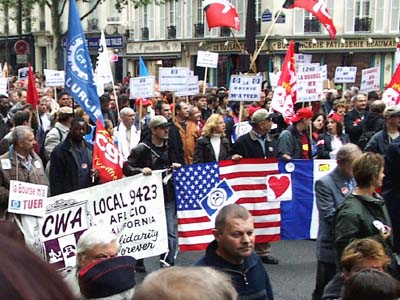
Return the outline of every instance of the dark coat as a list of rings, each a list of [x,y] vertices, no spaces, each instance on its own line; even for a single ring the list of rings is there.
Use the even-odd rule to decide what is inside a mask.
[[[277,143],[274,137],[268,134],[266,135],[265,142],[265,154],[260,143],[256,138],[255,133],[252,129],[251,131],[239,137],[239,138],[232,146],[231,151],[231,155],[238,154],[245,158],[276,158],[278,153]]]
[[[382,193],[384,199],[388,208],[389,214],[391,218],[393,227],[392,226],[394,241],[394,247],[396,252],[399,253],[400,251],[400,185],[400,137],[398,137],[389,146],[385,154],[384,171],[385,175],[383,180]]]
[[[339,258],[342,254],[346,246],[356,239],[367,238],[371,238],[381,243],[385,249],[388,256],[392,258],[393,250],[393,242],[391,237],[385,240],[380,234],[379,230],[373,225],[373,221],[378,220],[391,227],[391,223],[385,202],[379,195],[375,193],[374,196],[363,196],[350,194],[338,209],[335,221],[335,240]]]
[[[333,171],[316,181],[315,186],[316,203],[319,214],[319,224],[317,242],[317,260],[323,262],[333,264],[337,262],[337,256],[335,248],[333,231],[334,227],[334,217],[337,209],[344,200],[347,195],[351,192],[347,187],[346,182],[352,179],[345,176],[337,166]]]
[[[50,158],[50,194],[53,196],[74,191],[92,186],[98,183],[98,181],[92,182],[91,176],[79,176],[82,168],[75,152],[72,148],[72,145],[68,135],[65,140],[54,148]],[[85,169],[92,169],[93,145],[83,140],[82,142],[88,159],[88,164]]]
[[[202,257],[196,264],[196,266],[207,266],[215,268],[229,275],[235,288],[239,295],[238,300],[244,299],[263,300],[273,300],[273,294],[272,289],[268,275],[259,257],[254,252],[248,257],[244,257],[244,263],[241,265],[235,265],[228,262],[216,254],[217,242],[213,241],[208,245],[205,256]]]
[[[388,150],[390,143],[391,145],[392,140],[388,134],[387,133],[386,126],[385,128],[375,133],[368,142],[364,149],[364,151],[379,153],[383,155]]]
[[[278,145],[279,157],[281,157],[285,154],[290,155],[292,159],[301,159],[303,158],[301,138],[298,132],[295,128],[295,125],[290,125],[287,129],[283,130],[279,136],[278,141]],[[304,133],[307,137],[309,148],[309,157],[312,158],[311,149],[311,143],[309,135],[305,131]]]
[[[333,138],[331,134],[326,133],[322,134],[321,134],[317,143],[317,151],[316,158],[321,159],[330,159],[330,152],[332,151],[332,147],[331,143]],[[348,143],[349,141],[349,137],[345,134],[341,134],[340,137],[339,137],[343,145]]]
[[[229,140],[225,137],[221,136],[220,141],[220,150],[218,159],[215,156],[214,150],[212,146],[210,138],[207,136],[201,136],[196,142],[195,151],[193,161],[194,164],[199,163],[214,162],[227,159],[229,155],[230,151],[230,145]]]
[[[345,131],[348,135],[351,143],[357,144],[360,137],[363,132],[364,121],[363,120],[368,117],[369,112],[367,110],[363,113],[361,113],[355,109],[352,110],[348,112],[347,112],[345,116],[344,117],[344,121]]]

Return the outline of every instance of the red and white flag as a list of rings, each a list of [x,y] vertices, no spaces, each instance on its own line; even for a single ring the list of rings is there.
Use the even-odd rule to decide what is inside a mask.
[[[38,91],[37,91],[35,78],[33,73],[31,65],[29,63],[28,70],[28,83],[27,94],[26,99],[27,103],[31,104],[35,109],[37,108],[39,96],[38,95]]]
[[[400,64],[396,67],[395,73],[394,73],[390,83],[387,86],[385,91],[382,96],[382,100],[386,105],[387,106],[400,104]]]
[[[204,0],[202,5],[205,12],[208,25],[209,29],[216,27],[228,27],[233,28],[239,31],[240,29],[240,22],[238,14],[236,9],[234,5],[230,1],[226,0]]]
[[[331,39],[335,39],[336,33],[336,29],[333,23],[332,17],[330,15],[327,8],[326,1],[322,0],[286,0],[284,4],[283,3],[283,8],[291,9],[294,8],[302,8],[306,10],[315,16],[322,24],[328,32]]]
[[[286,54],[281,73],[277,86],[274,91],[273,98],[271,102],[271,107],[276,111],[281,113],[286,123],[290,124],[291,120],[294,115],[294,105],[296,102],[297,92],[297,81],[295,60],[294,53],[294,44],[291,40]]]
[[[93,160],[93,164],[94,169],[98,170],[100,177],[101,184],[103,183],[115,180],[122,178],[123,174],[122,172],[123,160],[122,154],[118,151],[118,147],[114,143],[107,130],[106,131],[99,117],[96,124],[96,136],[94,145]]]

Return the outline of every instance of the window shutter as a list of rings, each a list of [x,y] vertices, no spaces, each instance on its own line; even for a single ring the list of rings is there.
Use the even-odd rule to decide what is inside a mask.
[[[135,9],[134,12],[135,17],[134,18],[134,36],[135,40],[139,40],[141,36],[141,24],[140,19],[142,19],[138,16],[140,16],[140,9]]]
[[[193,14],[196,8],[196,2],[194,3],[195,5],[193,5],[193,1],[187,1],[186,8],[186,16],[187,14],[186,23],[186,31],[184,34],[184,36],[189,38],[193,37],[194,25],[194,21]]]
[[[183,15],[182,12],[182,5],[183,1],[177,1],[175,7],[175,15],[174,13],[175,18],[174,23],[176,27],[176,36],[177,38],[181,38],[183,35],[182,30],[182,26],[183,18],[179,17]]]
[[[155,4],[148,4],[147,6],[148,16],[148,20],[149,36],[149,40],[154,40],[155,38],[155,28],[154,16]]]
[[[392,33],[397,33],[398,35],[399,29],[400,10],[400,7],[399,0],[391,0],[391,3],[390,8],[391,6],[390,13],[390,22],[389,31]]]
[[[159,35],[160,39],[165,39],[166,29],[166,10],[168,9],[167,5],[161,5],[159,6],[160,14],[160,20]]]
[[[355,12],[355,0],[347,0],[346,3],[345,8],[346,6],[345,15],[345,24],[344,33],[354,33]]]
[[[294,8],[293,13],[293,31],[294,35],[300,35],[304,34],[304,9],[296,8]]]

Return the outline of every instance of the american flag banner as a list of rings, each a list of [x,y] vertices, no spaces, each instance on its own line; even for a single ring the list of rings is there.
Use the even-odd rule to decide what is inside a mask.
[[[267,188],[268,182],[267,177],[279,173],[277,159],[242,159],[238,162],[224,161],[184,166],[174,172],[174,177],[177,208],[179,246],[181,251],[204,250],[213,239],[212,230],[214,226],[214,221],[219,209],[228,204],[235,203],[242,205],[248,209],[254,218],[256,242],[266,242],[275,241],[280,239],[281,213],[279,200],[274,197],[269,201],[270,192]],[[274,181],[270,181],[269,187],[273,188]]]

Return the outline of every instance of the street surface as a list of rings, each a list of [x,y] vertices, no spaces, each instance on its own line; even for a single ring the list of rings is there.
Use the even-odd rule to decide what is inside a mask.
[[[314,286],[316,269],[315,241],[300,241],[281,241],[272,244],[272,254],[281,261],[278,265],[264,265],[268,271],[274,292],[274,300],[310,300]],[[183,266],[192,265],[203,253],[201,250],[196,252],[180,252],[178,256],[176,265]],[[157,258],[145,259],[146,268],[148,272],[159,269],[159,262]],[[137,273],[136,278],[137,282],[141,282],[146,274]]]

